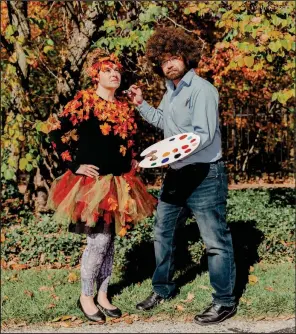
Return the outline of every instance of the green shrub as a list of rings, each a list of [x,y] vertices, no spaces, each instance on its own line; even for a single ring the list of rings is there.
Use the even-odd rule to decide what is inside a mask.
[[[235,250],[239,256],[252,258],[252,261],[266,260],[270,262],[279,262],[294,259],[294,221],[295,211],[292,206],[294,201],[294,193],[292,189],[248,189],[246,190],[233,190],[229,192],[227,211],[227,219],[233,235]],[[85,236],[69,233],[61,226],[52,220],[50,214],[45,214],[36,219],[31,213],[24,211],[21,214],[21,223],[16,224],[12,223],[2,230],[5,235],[5,240],[2,245],[2,257],[5,261],[14,260],[34,266],[44,263],[56,263],[74,265],[79,263],[82,250],[85,244]],[[153,230],[154,218],[150,217],[141,222],[133,229],[128,231],[125,237],[116,236],[115,242],[116,252],[114,266],[115,272],[122,275],[133,267],[136,275],[138,269],[154,265],[153,240]],[[184,267],[190,263],[199,263],[205,252],[204,244],[200,238],[195,220],[191,217],[178,232],[178,237],[183,240],[180,261]]]

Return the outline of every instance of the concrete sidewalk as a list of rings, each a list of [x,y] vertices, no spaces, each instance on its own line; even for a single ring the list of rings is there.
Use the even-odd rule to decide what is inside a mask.
[[[89,325],[83,324],[79,327],[52,327],[36,325],[34,326],[25,326],[21,328],[16,327],[6,329],[2,328],[1,332],[4,333],[295,333],[295,319],[267,321],[245,321],[230,319],[220,324],[212,326],[200,326],[192,322],[163,321],[155,322],[136,321],[130,324],[124,322]]]

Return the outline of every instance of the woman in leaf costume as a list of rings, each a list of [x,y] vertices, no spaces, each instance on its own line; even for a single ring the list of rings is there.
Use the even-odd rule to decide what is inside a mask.
[[[107,297],[107,290],[112,268],[114,248],[114,235],[118,234],[123,237],[131,225],[152,214],[157,200],[147,192],[145,187],[139,178],[135,176],[135,172],[132,148],[134,144],[133,137],[137,129],[134,117],[134,110],[126,103],[115,98],[115,90],[120,86],[122,66],[114,55],[102,58],[97,52],[93,52],[88,69],[88,73],[92,78],[95,88],[79,91],[72,101],[68,103],[58,117],[51,116],[48,122],[50,138],[53,146],[68,170],[53,182],[48,199],[48,207],[55,210],[54,219],[65,220],[69,223],[69,232],[87,233],[87,246],[83,254],[81,264],[81,278],[82,292],[77,304],[83,312],[90,320],[99,321],[105,321],[105,315],[113,317],[121,317],[121,311],[110,303]],[[94,286],[96,282],[98,294],[93,300]]]

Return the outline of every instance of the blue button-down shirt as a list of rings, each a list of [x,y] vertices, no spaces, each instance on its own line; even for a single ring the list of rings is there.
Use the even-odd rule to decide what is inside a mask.
[[[207,163],[216,161],[222,157],[221,136],[219,125],[218,106],[219,96],[217,90],[212,84],[198,76],[192,68],[184,76],[175,88],[173,82],[169,80],[166,81],[167,90],[163,97],[162,101],[157,109],[151,106],[145,101],[137,108],[144,119],[153,125],[164,130],[164,138],[187,132],[192,132],[200,136],[200,143],[197,149],[183,159],[177,161],[171,164],[172,168],[178,169],[186,165],[199,162]]]

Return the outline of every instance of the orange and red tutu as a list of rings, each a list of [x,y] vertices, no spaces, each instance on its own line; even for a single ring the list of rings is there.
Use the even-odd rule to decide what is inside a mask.
[[[155,197],[148,193],[145,186],[137,176],[132,172],[118,176],[114,176],[110,174],[93,178],[81,175],[74,174],[70,170],[55,180],[51,187],[47,204],[49,209],[55,210],[54,219],[61,220],[71,223],[83,222],[89,227],[94,227],[101,220],[108,224],[115,221],[115,231],[119,234],[124,235],[130,224],[134,224],[147,217],[152,215],[157,201]]]

